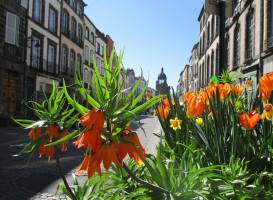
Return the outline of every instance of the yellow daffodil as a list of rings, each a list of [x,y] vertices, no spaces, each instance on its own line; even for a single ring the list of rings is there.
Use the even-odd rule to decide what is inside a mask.
[[[204,126],[204,122],[202,118],[200,117],[196,119],[196,123],[200,126]]]
[[[245,81],[245,85],[246,89],[252,88],[253,82],[251,79],[249,79]]]
[[[181,126],[182,120],[178,119],[180,118],[175,117],[175,119],[170,119],[170,125],[171,123],[170,127],[174,129],[174,130],[181,129]]]
[[[264,106],[264,110],[262,116],[263,119],[268,119],[266,120],[272,121],[273,115],[273,108],[272,104],[267,104]]]

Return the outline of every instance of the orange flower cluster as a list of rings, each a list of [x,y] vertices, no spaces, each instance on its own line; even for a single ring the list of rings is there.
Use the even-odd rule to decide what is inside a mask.
[[[273,72],[266,74],[260,78],[260,85],[261,95],[261,99],[264,101],[266,101],[270,99],[273,88]]]
[[[101,175],[101,163],[107,171],[113,162],[118,166],[122,167],[123,160],[127,155],[133,159],[134,159],[136,163],[141,164],[142,160],[146,158],[145,150],[140,143],[137,134],[132,132],[132,130],[128,128],[121,132],[118,136],[125,142],[117,142],[107,139],[103,142],[102,137],[104,124],[106,120],[106,116],[102,110],[93,109],[88,113],[80,118],[80,122],[85,128],[83,132],[75,142],[75,145],[79,148],[83,147],[87,149],[87,152],[83,161],[77,171],[79,172],[86,171],[88,172],[88,176],[90,177],[96,172]]]
[[[54,125],[48,125],[50,126],[46,127],[44,135],[41,128],[32,128],[28,134],[30,140],[36,140],[40,137],[44,137],[44,141],[48,141],[48,143],[52,142],[53,138],[59,139],[67,135],[68,133],[68,131],[66,130],[62,132],[60,132],[58,126]],[[42,156],[48,157],[48,159],[52,158],[55,152],[55,148],[54,146],[48,147],[47,148],[46,143],[42,143],[39,148],[39,155]],[[66,150],[67,152],[67,146],[68,142],[63,142],[65,143],[61,144],[61,151],[65,152]]]
[[[223,100],[229,96],[230,94],[239,96],[243,93],[244,89],[243,85],[239,85],[224,83],[226,84],[215,83],[211,83],[210,86],[205,89],[201,90],[198,92],[189,92],[184,95],[184,101],[186,105],[187,109],[187,113],[188,117],[192,118],[196,118],[202,116],[205,111],[207,107],[209,110],[209,99],[214,99],[218,92],[219,96],[220,94],[220,99]]]
[[[239,115],[239,119],[242,126],[243,127],[247,129],[253,129],[256,125],[261,119],[261,117],[259,113],[258,114],[256,110],[253,111],[249,113],[243,113]]]
[[[160,118],[161,118],[161,120],[167,119],[168,115],[169,117],[170,109],[170,104],[167,98],[164,98],[161,106],[160,104],[157,108],[158,113]]]

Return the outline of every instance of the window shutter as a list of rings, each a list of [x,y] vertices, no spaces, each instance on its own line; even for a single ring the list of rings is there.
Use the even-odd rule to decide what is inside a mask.
[[[27,9],[28,5],[28,0],[21,0],[21,6]]]
[[[17,20],[17,16],[9,12],[7,12],[6,17],[6,27],[5,40],[7,43],[15,45],[16,43],[16,34]]]

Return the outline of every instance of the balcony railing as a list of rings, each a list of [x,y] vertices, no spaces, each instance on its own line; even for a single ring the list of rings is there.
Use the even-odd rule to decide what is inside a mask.
[[[24,53],[23,48],[15,46],[16,45],[7,44],[9,43],[4,43],[3,52],[2,50],[2,55],[6,58],[10,59],[16,62],[24,62]]]
[[[42,58],[38,56],[35,56],[31,58],[31,67],[36,69],[40,71],[41,72],[43,72],[48,73],[53,75],[57,75],[59,74],[58,69],[59,69],[58,65],[54,62],[48,62],[48,61],[44,59],[40,59]]]

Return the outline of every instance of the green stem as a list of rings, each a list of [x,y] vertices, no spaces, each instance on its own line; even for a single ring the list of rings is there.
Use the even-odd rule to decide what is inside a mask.
[[[137,182],[141,184],[145,187],[153,191],[158,192],[162,192],[169,195],[171,193],[165,189],[155,185],[149,183],[138,177],[129,169],[125,163],[123,163],[123,167],[125,170],[129,175],[129,176]]]
[[[72,199],[73,200],[77,200],[77,198],[71,189],[69,185],[63,172],[63,171],[60,161],[59,153],[57,152],[58,150],[55,153],[55,157],[57,166],[59,170],[59,172],[61,176],[65,186],[70,195]]]

